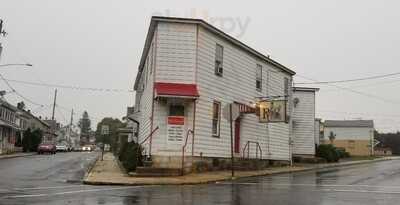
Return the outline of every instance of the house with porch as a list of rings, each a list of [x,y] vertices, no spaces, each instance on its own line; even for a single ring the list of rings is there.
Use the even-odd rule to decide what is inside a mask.
[[[160,17],[152,17],[148,31],[135,82],[134,89],[136,91],[134,111],[129,117],[137,122],[138,141],[143,146],[145,154],[151,157],[151,166],[162,168],[183,168],[188,171],[199,161],[210,165],[221,164],[216,162],[231,159],[231,140],[230,129],[231,123],[224,117],[223,112],[232,102],[239,111],[239,115],[232,124],[233,130],[234,157],[243,157],[288,163],[292,159],[290,140],[292,133],[290,117],[281,122],[271,123],[262,123],[254,111],[259,100],[265,98],[280,98],[286,102],[284,113],[290,115],[292,98],[292,78],[295,72],[274,60],[250,47],[206,22],[199,19]]]
[[[17,133],[19,130],[19,128],[16,121],[16,116],[17,108],[6,101],[6,100],[2,95],[0,98],[0,154],[7,154],[15,152],[15,145],[17,137]]]

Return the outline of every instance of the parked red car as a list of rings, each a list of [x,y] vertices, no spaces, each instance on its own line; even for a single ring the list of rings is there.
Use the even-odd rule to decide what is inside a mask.
[[[56,146],[53,144],[40,144],[38,147],[38,154],[50,153],[51,154],[56,154]]]

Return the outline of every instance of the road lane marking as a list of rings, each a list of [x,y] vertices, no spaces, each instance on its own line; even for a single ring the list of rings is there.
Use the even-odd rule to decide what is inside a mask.
[[[332,192],[343,192],[360,193],[366,193],[371,194],[369,193],[378,194],[400,194],[400,192],[396,191],[381,191],[365,190],[347,190],[331,189],[321,189],[321,191]]]
[[[70,188],[81,187],[85,186],[89,187],[89,185],[72,185],[68,186],[61,186],[45,187],[29,187],[17,188],[13,188],[13,190],[18,190],[16,191],[23,190],[35,190],[52,189],[57,189]]]
[[[43,197],[56,196],[60,195],[75,194],[91,192],[111,191],[118,190],[124,190],[133,189],[142,188],[145,186],[136,186],[132,187],[119,187],[109,188],[93,189],[81,190],[62,192],[46,194],[37,194],[19,195],[15,195],[0,197],[3,198],[7,199],[20,198],[26,198]],[[151,186],[146,186],[149,187]]]
[[[396,188],[400,189],[400,186],[387,186],[369,185],[362,184],[358,185],[334,184],[286,184],[268,183],[260,183],[246,182],[244,183],[217,183],[215,184],[228,185],[259,185],[282,186],[299,186],[318,187],[356,187],[375,188]]]

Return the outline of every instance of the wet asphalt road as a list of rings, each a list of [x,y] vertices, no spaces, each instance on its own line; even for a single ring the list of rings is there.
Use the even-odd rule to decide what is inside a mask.
[[[132,187],[110,186],[91,186],[65,182],[69,179],[77,180],[82,174],[79,168],[81,164],[95,157],[95,153],[66,153],[53,156],[36,156],[7,160],[0,160],[0,204],[80,204],[84,205],[101,204],[123,205],[142,204],[165,204],[169,205],[180,204],[266,204],[276,205],[283,204],[305,205],[320,204],[400,204],[400,160],[388,161],[342,168],[338,168],[261,177],[242,179],[231,182],[223,182],[203,185],[181,186],[140,186]]]

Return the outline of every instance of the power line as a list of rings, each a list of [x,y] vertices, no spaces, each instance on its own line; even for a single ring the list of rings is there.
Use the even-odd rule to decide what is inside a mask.
[[[373,95],[366,93],[351,89],[351,88],[344,87],[336,85],[326,84],[329,86],[335,87],[346,91],[358,94],[363,96],[372,98],[376,100],[378,100],[382,102],[394,104],[399,105],[400,103],[400,102],[389,99],[381,98],[383,97]],[[314,79],[310,78],[297,74],[296,75],[302,78],[316,82],[319,82]],[[296,84],[298,84],[297,82]]]
[[[350,79],[346,80],[328,81],[318,81],[310,83],[303,82],[299,83],[295,83],[298,84],[326,84],[343,83],[351,82],[362,81],[376,79],[388,77],[393,76],[400,75],[400,72],[395,72],[397,73],[393,73],[382,75],[373,76],[362,78]]]
[[[36,102],[24,96],[14,89],[8,81],[4,77],[1,73],[0,76],[0,77],[6,84],[11,90],[14,93],[21,98],[28,102],[30,102],[30,103],[38,106],[42,106],[42,107],[45,105]]]
[[[400,115],[396,115],[377,113],[369,113],[351,112],[342,111],[328,110],[316,110],[316,112],[325,113],[339,114],[350,115],[357,115],[368,116],[372,116],[376,117],[377,116],[381,117],[394,118],[399,118],[400,120]]]
[[[65,116],[63,112],[62,114],[62,111],[60,109],[56,109],[63,119],[66,124],[68,124],[68,121]],[[58,107],[58,105],[55,106]]]
[[[62,88],[66,89],[83,90],[93,91],[108,92],[135,92],[132,90],[115,89],[111,88],[101,88],[85,87],[66,85],[55,84],[45,83],[41,83],[28,81],[9,79],[5,79],[11,82],[13,82],[23,84],[39,86],[53,88]]]

